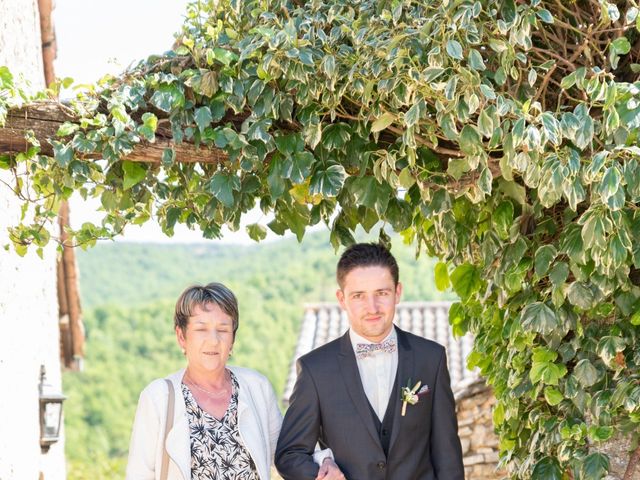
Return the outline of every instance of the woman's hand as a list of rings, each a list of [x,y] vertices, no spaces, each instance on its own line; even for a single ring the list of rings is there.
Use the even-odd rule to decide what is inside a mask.
[[[345,480],[345,477],[333,459],[327,456],[324,460],[321,466],[317,475],[316,480]]]

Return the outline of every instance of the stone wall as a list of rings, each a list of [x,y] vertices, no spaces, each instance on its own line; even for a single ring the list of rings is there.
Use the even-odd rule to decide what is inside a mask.
[[[496,401],[490,388],[486,386],[483,380],[475,380],[466,384],[458,386],[454,393],[456,398],[459,433],[463,451],[466,480],[490,480],[503,478],[504,473],[496,471],[498,460],[498,440],[492,424],[492,410]]]
[[[49,383],[61,391],[61,372],[59,352],[58,309],[56,291],[55,246],[51,245],[44,251],[44,259],[40,259],[33,251],[22,259],[13,250],[7,251],[3,247],[9,243],[7,227],[17,223],[20,213],[19,204],[4,182],[11,182],[10,172],[0,171],[0,380],[1,384],[0,405],[0,480],[61,480],[65,478],[64,441],[54,444],[46,455],[41,453],[39,441],[40,436],[38,391],[40,366],[45,366]],[[44,87],[38,7],[36,0],[0,0],[0,65],[8,66],[14,76],[23,75],[37,90]]]

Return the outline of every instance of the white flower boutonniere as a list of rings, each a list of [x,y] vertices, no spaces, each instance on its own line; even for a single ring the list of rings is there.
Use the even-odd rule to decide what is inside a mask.
[[[401,388],[401,394],[402,406],[401,415],[405,417],[407,404],[414,405],[419,401],[419,397],[416,393],[420,387],[422,383],[421,381],[418,381],[412,388],[410,387],[411,381],[410,378],[406,387]]]

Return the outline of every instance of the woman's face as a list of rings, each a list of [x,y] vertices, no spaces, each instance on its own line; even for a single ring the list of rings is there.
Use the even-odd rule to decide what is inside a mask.
[[[212,372],[225,368],[234,341],[232,318],[221,309],[217,304],[210,303],[195,308],[193,314],[188,320],[185,332],[177,326],[176,331],[177,339],[182,349],[186,351],[188,366],[197,370]]]

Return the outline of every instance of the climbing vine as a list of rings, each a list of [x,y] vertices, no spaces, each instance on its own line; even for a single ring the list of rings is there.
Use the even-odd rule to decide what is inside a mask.
[[[23,221],[9,232],[17,252],[49,242],[46,224],[54,218],[60,201],[75,193],[101,199],[103,221],[69,232],[71,241],[84,245],[120,233],[127,224],[156,219],[169,236],[177,223],[200,229],[205,238],[219,237],[223,224],[238,230],[242,215],[257,206],[273,220],[246,226],[250,238],[264,239],[267,228],[280,235],[289,229],[301,240],[308,226],[326,222],[335,246],[352,243],[355,227],[398,231],[421,252],[440,258],[435,277],[441,289],[452,287],[461,299],[451,308],[450,319],[456,333],[472,332],[476,339],[469,366],[479,368],[498,397],[493,419],[500,438],[501,461],[514,479],[601,479],[611,467],[600,447],[617,435],[631,438],[631,449],[637,448],[640,429],[640,213],[637,208],[640,197],[640,19],[637,1],[555,1],[275,0],[221,1],[191,3],[174,48],[80,94],[63,109],[68,117],[49,140],[27,131],[28,149],[0,152],[0,167],[13,173],[10,189],[25,202]],[[47,101],[25,95],[6,68],[0,68],[0,122],[7,132],[17,117]],[[628,473],[637,461],[629,451]]]

